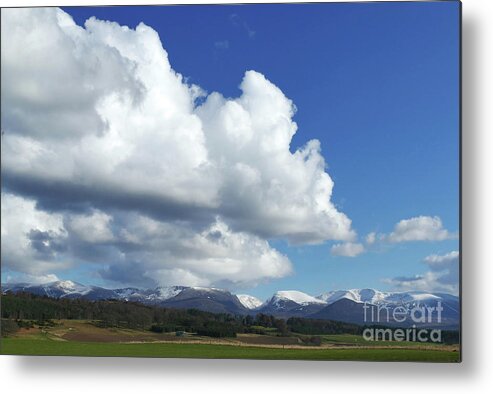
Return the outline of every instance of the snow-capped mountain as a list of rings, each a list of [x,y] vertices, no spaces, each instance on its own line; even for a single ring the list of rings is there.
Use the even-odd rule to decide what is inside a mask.
[[[83,294],[89,291],[90,291],[90,287],[85,286],[81,284],[68,280],[66,281],[59,281],[54,283],[52,287],[59,290],[64,292],[67,293],[78,293]],[[48,289],[52,286],[49,285],[44,288]]]
[[[365,303],[377,305],[387,304],[398,305],[420,305],[435,304],[439,301],[446,302],[444,301],[454,302],[458,302],[458,297],[449,294],[439,293],[432,293],[412,291],[404,292],[383,292],[373,289],[352,289],[350,290],[342,290],[332,291],[319,295],[317,298],[324,301],[329,305],[342,299],[346,299],[358,303]]]
[[[326,306],[326,302],[302,292],[293,290],[287,291],[278,291],[260,307],[259,306],[258,311],[266,314],[270,314],[281,317],[295,316],[298,317],[305,316],[316,312]]]
[[[248,310],[240,301],[237,296],[226,290],[212,288],[194,287],[187,287],[174,297],[173,297],[159,304],[165,307],[181,309],[188,309],[193,308],[215,313],[248,314]]]
[[[179,286],[159,287],[152,289],[123,288],[117,289],[107,289],[95,286],[86,286],[70,281],[58,281],[45,284],[2,284],[2,294],[10,291],[15,293],[24,292],[55,298],[79,298],[93,301],[113,299],[166,307],[187,309],[192,308],[218,313],[247,314],[248,310],[235,295],[225,290],[212,288]]]
[[[144,290],[133,288],[115,289],[114,292],[118,295],[117,299],[121,299],[127,301],[140,302],[148,304],[157,304],[167,300],[174,297],[187,287],[181,286],[171,286],[169,287],[158,287],[154,289],[148,289]]]
[[[55,298],[81,298],[93,300],[114,299],[154,304],[164,301],[175,296],[186,287],[181,286],[165,287],[159,287],[155,289],[144,290],[132,288],[108,289],[96,286],[86,286],[76,282],[70,281],[57,281],[44,284],[27,284],[23,283],[17,284],[2,284],[2,292],[12,291],[13,292],[28,292],[33,294]]]
[[[272,298],[267,302],[274,304],[281,304],[282,302],[289,301],[294,302],[300,305],[317,304],[327,304],[324,300],[319,299],[302,292],[293,290],[287,291],[280,291],[276,292]]]
[[[92,286],[87,286],[71,281],[59,281],[43,284],[30,284],[26,283],[10,284],[2,284],[2,292],[10,291],[15,292],[27,292],[38,295],[56,298],[69,297],[73,296],[76,297],[81,297],[89,294],[92,290]]]
[[[327,306],[307,317],[316,319],[331,320],[337,320],[350,323],[363,324],[367,325],[378,324],[400,326],[439,326],[445,328],[456,329],[460,321],[460,311],[459,298],[450,294],[421,292],[414,291],[406,292],[382,292],[371,289],[355,289],[330,292],[322,294],[319,298],[327,302]],[[405,310],[406,316],[402,321],[402,313],[398,319],[394,319],[394,311],[400,308],[399,313]],[[429,317],[422,321],[416,320],[413,316],[423,316],[421,311],[425,311]],[[441,306],[440,319],[436,307]],[[415,309],[416,315],[412,314]]]
[[[261,300],[253,296],[245,294],[238,294],[237,297],[244,307],[250,310],[253,310],[259,308],[263,303]]]
[[[353,289],[349,290],[340,290],[327,292],[320,295],[317,298],[324,301],[328,304],[333,303],[341,299],[347,299],[351,300],[355,302],[365,302],[374,304],[378,304],[383,301],[390,293],[381,292],[377,290],[371,289]]]
[[[439,301],[443,309],[440,323],[434,322],[438,325],[454,328],[458,326],[460,320],[459,305],[459,298],[449,294],[421,292],[384,292],[373,289],[352,289],[327,292],[315,298],[307,294],[296,291],[280,291],[275,294],[260,307],[256,311],[263,313],[285,318],[292,317],[305,317],[317,319],[332,320],[360,324],[377,324],[382,323],[392,325],[413,325],[410,313],[413,308],[418,307],[432,308],[437,307]],[[396,307],[404,307],[408,314],[405,322],[401,323],[391,320],[384,320],[388,310],[390,317]],[[365,319],[365,304],[382,308],[379,312],[372,313],[380,313],[381,320],[370,321]]]
[[[126,288],[108,289],[96,286],[87,286],[71,281],[59,281],[45,284],[2,284],[2,293],[11,292],[28,292],[33,294],[55,298],[80,298],[93,301],[113,299],[179,309],[198,309],[215,313],[248,314],[263,313],[285,318],[294,317],[306,317],[320,319],[336,320],[364,325],[364,303],[386,307],[391,311],[399,306],[403,306],[408,310],[416,306],[433,307],[440,301],[443,308],[443,322],[450,327],[458,326],[460,318],[458,297],[450,294],[422,292],[384,292],[373,289],[358,289],[331,291],[315,297],[296,290],[279,291],[264,302],[255,297],[245,294],[236,295],[226,290],[214,288],[178,286],[160,287],[153,289]]]
[[[434,293],[422,292],[411,291],[399,293],[400,292],[386,293],[388,294],[385,298],[384,302],[391,304],[406,304],[419,305],[436,304],[438,301],[451,303],[458,302],[459,298],[456,296],[444,293]]]

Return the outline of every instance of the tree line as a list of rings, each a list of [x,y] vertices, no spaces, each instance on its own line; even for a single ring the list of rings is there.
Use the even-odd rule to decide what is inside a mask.
[[[338,322],[293,318],[286,320],[260,313],[256,315],[235,315],[224,313],[214,313],[193,309],[175,309],[118,300],[88,301],[90,300],[62,298],[57,299],[20,292],[15,294],[10,292],[2,295],[1,316],[5,327],[12,332],[13,322],[17,322],[20,326],[24,320],[34,321],[40,324],[49,320],[73,319],[94,321],[99,327],[120,327],[149,330],[156,332],[166,332],[185,331],[213,337],[234,337],[238,333],[251,333],[277,335],[285,336],[291,333],[317,334],[358,333],[362,330],[359,326]]]
[[[65,298],[56,299],[24,292],[14,293],[8,292],[1,297],[1,335],[8,335],[16,331],[19,327],[36,325],[40,326],[52,324],[51,320],[87,320],[100,327],[117,327],[147,330],[160,333],[183,331],[211,337],[234,337],[239,333],[249,333],[269,335],[287,336],[295,334],[302,334],[308,336],[346,334],[361,335],[366,327],[337,321],[302,318],[294,318],[284,319],[261,313],[254,315],[237,315],[207,312],[196,309],[175,309],[118,300],[107,300],[93,301],[77,298],[73,299]],[[442,331],[443,343],[459,343],[459,331]]]

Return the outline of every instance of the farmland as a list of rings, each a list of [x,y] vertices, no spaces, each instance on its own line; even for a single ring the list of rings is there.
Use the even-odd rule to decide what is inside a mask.
[[[143,330],[114,328],[101,328],[87,321],[61,320],[51,327],[36,327],[20,330],[14,335],[1,340],[1,354],[33,355],[84,356],[149,357],[188,358],[260,359],[269,360],[344,360],[367,361],[418,361],[441,362],[459,362],[458,345],[423,345],[412,343],[367,342],[355,335],[322,335],[320,346],[305,346],[300,338],[294,336],[288,337],[248,334],[240,335],[236,338],[209,338],[194,335],[179,337],[174,333],[158,334]]]

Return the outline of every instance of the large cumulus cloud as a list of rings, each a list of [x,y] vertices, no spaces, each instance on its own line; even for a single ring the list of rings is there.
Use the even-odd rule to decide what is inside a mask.
[[[2,248],[2,260],[11,269],[28,274],[48,274],[54,264],[95,264],[102,277],[128,283],[144,280],[162,284],[186,284],[251,283],[283,276],[291,272],[290,261],[270,246],[268,239],[281,238],[293,243],[319,243],[328,240],[352,241],[355,237],[348,217],[337,210],[331,201],[333,187],[318,140],[311,140],[295,151],[290,144],[298,125],[292,120],[296,107],[279,89],[258,72],[247,71],[240,85],[242,93],[238,98],[225,98],[219,93],[206,94],[173,70],[158,35],[151,27],[141,24],[134,30],[120,25],[91,18],[81,28],[61,9],[10,9],[2,11],[2,206],[16,201],[27,206],[34,215],[48,215],[54,224],[48,228],[34,223],[20,225],[8,214],[2,216],[6,231],[25,246],[23,256],[13,256]]]

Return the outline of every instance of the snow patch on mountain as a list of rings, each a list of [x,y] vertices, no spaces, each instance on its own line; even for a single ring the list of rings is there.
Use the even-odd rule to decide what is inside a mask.
[[[227,292],[226,290],[217,288],[207,287],[193,286],[192,289],[200,291],[209,292]]]
[[[60,290],[64,295],[75,294],[85,295],[89,293],[92,289],[92,287],[83,285],[69,280],[64,281],[58,281],[40,285],[46,292],[49,296],[52,289]]]
[[[263,303],[261,300],[253,296],[244,294],[238,294],[237,297],[242,305],[248,309],[255,309],[261,306]]]
[[[117,295],[121,298],[128,301],[130,298],[135,297],[143,297],[143,296],[140,290],[136,288],[126,288],[122,289],[116,289],[114,290]]]
[[[319,295],[317,298],[331,304],[341,299],[348,299],[355,302],[359,303],[363,303],[365,302],[373,304],[378,304],[384,301],[389,295],[389,293],[381,292],[377,290],[371,289],[353,289],[349,290],[342,290],[332,291]]]
[[[181,293],[184,289],[184,287],[180,286],[173,286],[171,287],[158,287],[156,290],[156,297],[161,301],[163,301],[174,297]]]
[[[280,301],[289,300],[287,301],[292,301],[300,305],[317,304],[325,304],[325,301],[314,297],[302,292],[294,290],[287,291],[279,291],[275,293],[271,300],[274,304]]]
[[[448,299],[453,300],[458,298],[454,296],[442,294],[436,294],[421,292],[383,292],[373,289],[353,289],[349,290],[342,290],[332,291],[319,295],[317,298],[331,304],[341,299],[348,299],[357,303],[382,304],[417,304]]]

